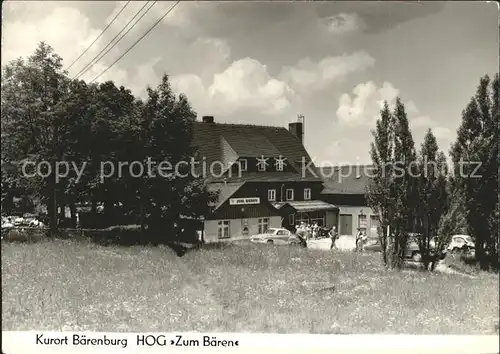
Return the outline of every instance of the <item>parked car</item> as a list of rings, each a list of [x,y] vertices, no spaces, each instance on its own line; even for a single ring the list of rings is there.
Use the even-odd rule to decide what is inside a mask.
[[[422,259],[422,255],[420,249],[419,239],[423,235],[416,233],[410,233],[409,235],[406,253],[404,257],[409,258],[419,263]],[[446,255],[447,251],[445,245],[442,250],[437,250],[438,240],[436,236],[429,241],[429,255],[432,257],[438,256],[439,259],[444,259]]]
[[[268,228],[264,233],[252,236],[250,239],[253,242],[257,243],[276,244],[287,244],[300,243],[299,239],[288,230],[284,228]]]
[[[7,228],[13,228],[14,226],[14,224],[11,218],[9,217],[3,217],[2,215],[1,222],[1,227],[2,229]]]
[[[30,227],[38,227],[42,228],[45,227],[44,223],[41,221],[37,219],[34,219],[30,220],[30,221],[28,225]]]
[[[13,219],[14,226],[22,226],[24,222],[24,218],[22,217],[17,217]]]
[[[418,262],[422,260],[422,256],[419,243],[419,238],[423,236],[422,235],[417,233],[410,233],[408,236],[405,258],[410,258],[415,261]],[[430,244],[431,248],[435,247],[435,243],[431,241]]]
[[[422,235],[415,233],[410,233],[409,235],[405,257],[406,258],[410,258],[418,263],[422,260],[422,256],[418,239]],[[363,246],[363,250],[368,251],[382,252],[382,246],[378,238],[369,238]],[[437,241],[434,237],[430,242],[430,255],[433,256],[437,254],[436,249]],[[440,258],[444,258],[446,253],[446,249],[439,253]]]
[[[2,217],[2,221],[1,228],[26,227],[44,227],[44,223],[35,217],[37,216],[30,214],[26,214],[21,217],[19,216],[10,216]]]
[[[447,250],[452,252],[453,253],[463,252],[464,253],[475,253],[475,244],[473,241],[471,236],[467,235],[453,235],[449,244],[447,248]]]

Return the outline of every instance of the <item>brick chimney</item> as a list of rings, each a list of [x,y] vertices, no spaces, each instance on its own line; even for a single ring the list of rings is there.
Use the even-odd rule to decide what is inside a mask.
[[[203,123],[207,123],[214,124],[214,116],[203,116],[202,119]]]
[[[301,143],[303,143],[303,123],[301,122],[292,122],[294,123],[289,123],[289,131],[294,135],[300,139]]]

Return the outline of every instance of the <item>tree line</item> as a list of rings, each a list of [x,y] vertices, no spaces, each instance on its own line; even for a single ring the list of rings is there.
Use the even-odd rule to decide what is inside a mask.
[[[440,249],[449,242],[453,234],[468,234],[475,240],[476,257],[482,270],[499,269],[499,244],[498,240],[499,200],[498,192],[499,140],[499,78],[498,73],[493,80],[487,75],[481,78],[475,94],[462,112],[462,120],[457,132],[457,137],[450,149],[451,165],[448,165],[444,152],[440,150],[433,132],[429,128],[419,151],[415,146],[404,105],[399,97],[392,112],[386,101],[377,121],[373,134],[374,140],[371,145],[371,158],[375,168],[374,178],[367,189],[368,203],[379,216],[379,237],[383,250],[382,255],[384,263],[391,268],[402,268],[410,233],[417,233],[425,268],[433,269],[436,263],[430,258],[431,240],[437,239],[436,249]]]
[[[2,69],[1,125],[2,163],[2,215],[13,210],[15,197],[19,197],[25,209],[33,208],[33,200],[46,207],[50,229],[56,232],[67,206],[74,222],[78,205],[89,205],[93,216],[99,215],[111,225],[119,223],[138,223],[143,230],[162,230],[161,235],[177,235],[175,228],[187,218],[198,218],[207,213],[217,195],[207,192],[202,179],[179,170],[186,177],[135,176],[129,168],[102,180],[102,160],[116,165],[137,162],[147,165],[147,160],[176,162],[188,160],[197,153],[192,143],[193,126],[196,116],[186,96],[173,93],[166,74],[156,88],[147,88],[147,99],[139,99],[123,86],[117,87],[112,81],[88,84],[81,80],[71,80],[62,65],[62,58],[43,41],[29,58],[13,60]],[[438,238],[438,248],[447,243],[452,234],[469,234],[475,239],[476,254],[482,269],[498,268],[498,226],[499,210],[498,193],[499,135],[498,84],[498,74],[493,80],[486,76],[481,78],[477,91],[462,113],[462,120],[450,152],[452,164],[448,166],[445,155],[439,148],[435,137],[430,128],[419,151],[415,146],[404,105],[399,97],[392,111],[386,101],[373,133],[374,138],[370,154],[377,171],[366,191],[369,206],[379,215],[379,229],[383,260],[388,267],[402,268],[409,233],[422,234],[419,240],[425,267],[433,267],[435,263],[427,261],[432,239]],[[35,163],[45,162],[38,176],[27,178],[22,175],[22,167],[27,161]],[[67,161],[86,168],[80,175],[76,169],[71,169],[62,178],[56,174],[57,163]]]
[[[163,235],[177,234],[169,231],[184,219],[197,218],[205,214],[216,195],[207,191],[202,180],[182,171],[184,178],[172,175],[167,178],[161,175],[137,177],[129,169],[101,180],[101,161],[108,161],[113,164],[138,162],[146,164],[146,160],[165,161],[175,165],[178,161],[188,161],[196,152],[192,144],[193,126],[196,116],[185,94],[175,95],[171,88],[167,75],[163,76],[160,84],[155,88],[148,88],[146,100],[138,99],[125,86],[117,87],[112,81],[88,84],[82,80],[71,80],[63,69],[62,59],[47,43],[41,42],[31,57],[14,60],[2,68],[1,142],[2,146],[2,214],[12,211],[14,197],[30,196],[46,207],[48,222],[53,231],[57,230],[59,221],[63,219],[66,206],[71,210],[71,218],[75,220],[77,205],[88,205],[93,215],[97,215],[100,206],[105,219],[111,223],[120,217],[129,223],[134,222],[149,230],[161,228]],[[75,169],[70,169],[65,177],[57,176],[56,169],[62,160],[85,168],[80,176]],[[22,166],[28,161],[40,165],[39,174],[29,178],[23,177]]]

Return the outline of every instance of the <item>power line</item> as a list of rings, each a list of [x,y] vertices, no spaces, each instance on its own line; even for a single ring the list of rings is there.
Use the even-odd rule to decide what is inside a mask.
[[[68,70],[85,54],[96,42],[107,30],[114,22],[117,18],[124,10],[128,5],[131,1],[128,1],[115,16],[111,21],[97,37],[76,59],[65,69]]]
[[[131,29],[135,26],[154,5],[158,1],[154,1],[152,5],[145,11],[137,21],[133,23],[131,27],[110,47],[109,47],[115,40],[132,22],[142,11],[151,1],[147,1],[142,7],[130,20],[122,29],[95,57],[81,70],[77,73],[73,79],[78,79],[83,75],[93,66],[100,60],[123,39],[124,36],[129,33]]]
[[[151,1],[147,1],[144,5],[121,30],[108,44],[101,52],[97,54],[98,55],[91,60],[73,79],[77,79],[84,75],[91,68],[116,46],[135,26],[147,13],[155,4],[158,1],[154,1],[150,6],[132,25],[119,39],[110,47],[109,47],[113,42],[132,22],[142,11]]]
[[[142,36],[119,57],[106,69],[103,71],[92,80],[91,79],[90,84],[96,80],[110,69],[120,60],[131,50],[145,37],[174,9],[178,4],[181,0],[178,0],[174,5],[170,7],[171,8],[151,26]]]

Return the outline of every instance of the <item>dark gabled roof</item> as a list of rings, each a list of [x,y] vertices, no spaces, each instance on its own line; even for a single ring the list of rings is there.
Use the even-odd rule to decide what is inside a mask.
[[[249,129],[242,129],[242,131],[234,131],[230,134],[225,134],[224,138],[238,156],[242,157],[273,156],[279,156],[279,152],[276,148],[265,136],[261,135],[255,134]]]
[[[207,184],[207,190],[211,192],[219,192],[218,199],[214,206],[216,210],[217,209],[235,193],[244,183],[242,182],[237,183],[211,183]]]
[[[321,193],[324,194],[366,194],[366,189],[369,184],[371,171],[373,170],[373,166],[369,165],[349,165],[345,166],[325,167],[316,168],[320,171],[325,187]]]
[[[211,123],[195,122],[194,129],[193,143],[197,149],[199,154],[198,159],[203,159],[208,167],[216,161],[224,162],[227,160],[233,160],[238,157],[277,157],[281,156],[286,158],[285,163],[291,165],[298,173],[296,174],[300,180],[302,168],[298,163],[304,158],[307,165],[312,160],[298,138],[284,127],[250,125],[219,123]],[[314,179],[313,175],[306,169],[305,177]],[[267,172],[262,172],[261,175],[267,175]],[[314,180],[322,181],[319,177]],[[311,170],[315,170],[313,163]]]

